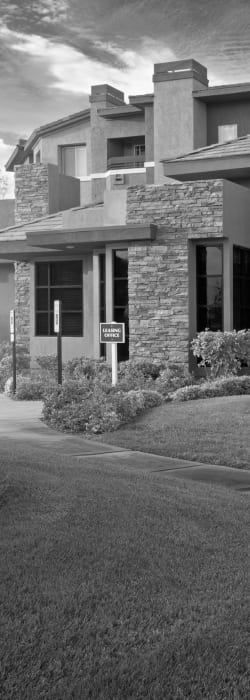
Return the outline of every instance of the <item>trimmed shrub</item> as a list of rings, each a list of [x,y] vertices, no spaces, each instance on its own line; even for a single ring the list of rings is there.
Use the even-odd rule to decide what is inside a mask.
[[[18,377],[17,380],[16,392],[14,395],[12,394],[13,398],[17,400],[41,400],[43,397],[45,389],[44,382],[42,379],[34,379],[30,377],[24,377]]]
[[[0,344],[0,392],[4,391],[4,389],[6,382],[10,377],[12,373],[12,346],[10,342],[5,341]],[[27,348],[20,344],[16,344],[16,362],[17,372],[21,373],[25,373],[29,371],[30,363],[30,357]]]
[[[171,394],[171,400],[176,401],[184,401],[198,399],[237,395],[250,394],[250,376],[243,376],[237,377],[232,375],[230,376],[218,378],[217,380],[204,382],[197,385],[187,386],[179,389]]]
[[[198,358],[200,367],[204,367],[207,375],[214,379],[220,376],[225,376],[239,373],[242,364],[249,365],[250,361],[250,330],[230,331],[223,332],[219,331],[214,332],[207,330],[198,334],[191,343],[191,348],[193,352],[194,356]]]
[[[50,355],[43,355],[35,357],[35,361],[38,366],[44,375],[50,374],[52,377],[56,377],[57,371],[57,356],[56,354],[52,354]]]
[[[150,409],[160,405],[163,403],[164,399],[163,395],[157,391],[148,389],[143,389],[142,392],[144,399],[144,408],[146,409]]]
[[[66,380],[71,379],[81,379],[81,377],[85,377],[89,379],[93,379],[101,374],[109,374],[111,379],[111,368],[104,359],[94,359],[83,357],[79,358],[74,358],[71,360],[66,362],[64,368],[64,375]]]
[[[190,374],[186,368],[176,364],[169,364],[166,369],[162,370],[159,375],[155,382],[155,389],[161,394],[166,397],[172,392],[176,390],[181,387],[191,385],[195,383],[194,377]]]

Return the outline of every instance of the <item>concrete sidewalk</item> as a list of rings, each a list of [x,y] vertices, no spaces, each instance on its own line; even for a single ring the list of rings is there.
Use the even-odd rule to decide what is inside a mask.
[[[46,426],[41,420],[42,401],[14,401],[4,395],[0,395],[0,448],[2,439],[11,440],[37,448],[67,456],[75,457],[78,464],[86,459],[92,459],[96,462],[127,471],[139,471],[161,473],[161,475],[219,485],[235,489],[250,494],[250,471],[215,465],[204,464],[175,458],[160,456],[153,454],[130,450],[95,440],[74,435],[60,433]]]

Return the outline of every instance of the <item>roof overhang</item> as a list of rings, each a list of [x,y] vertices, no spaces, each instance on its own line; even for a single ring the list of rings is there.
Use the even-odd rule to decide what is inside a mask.
[[[250,100],[250,83],[243,84],[237,84],[225,85],[209,87],[204,89],[198,90],[193,91],[193,97],[207,103],[220,102],[227,102],[243,100]]]
[[[157,226],[153,224],[144,225],[138,224],[130,225],[82,229],[56,230],[37,230],[27,232],[25,240],[11,241],[0,239],[0,258],[7,259],[11,261],[30,261],[41,257],[56,256],[71,257],[80,256],[99,248],[103,248],[108,244],[119,244],[146,243],[155,239]]]
[[[128,105],[122,105],[117,107],[109,108],[104,108],[98,109],[98,115],[106,119],[112,119],[128,118],[133,117],[142,116],[143,104],[140,109],[136,106],[130,104]]]
[[[186,158],[182,160],[175,159],[171,161],[163,160],[164,175],[182,181],[217,178],[221,179],[246,178],[250,178],[250,154],[233,156],[215,157],[190,159]]]

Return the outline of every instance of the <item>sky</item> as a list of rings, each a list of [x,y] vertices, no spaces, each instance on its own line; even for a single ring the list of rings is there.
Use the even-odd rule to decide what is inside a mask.
[[[46,123],[88,107],[88,96],[91,86],[100,83],[108,83],[125,92],[125,96],[146,92],[153,92],[152,77],[154,63],[189,58],[193,58],[204,64],[208,69],[209,84],[250,82],[250,0],[125,0],[29,0],[0,0],[0,173],[19,139],[28,137],[34,129]]]

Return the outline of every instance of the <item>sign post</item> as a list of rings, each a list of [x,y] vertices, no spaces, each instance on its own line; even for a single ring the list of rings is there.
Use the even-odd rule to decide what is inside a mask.
[[[61,304],[61,300],[54,300],[54,331],[57,335],[57,376],[58,384],[62,384],[62,327],[62,321]]]
[[[10,312],[10,339],[12,346],[12,365],[13,387],[13,393],[17,392],[16,391],[16,350],[15,329],[15,310],[12,309]]]
[[[100,343],[111,343],[112,370],[112,384],[114,387],[117,383],[117,344],[125,342],[125,323],[118,323],[112,322],[110,323],[100,323]]]

